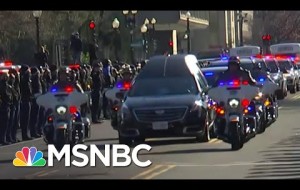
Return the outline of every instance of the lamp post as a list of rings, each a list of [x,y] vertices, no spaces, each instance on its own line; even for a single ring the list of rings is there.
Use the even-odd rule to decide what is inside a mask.
[[[244,45],[243,40],[244,42],[243,35],[243,26],[244,22],[245,22],[249,21],[247,19],[247,13],[243,14],[241,10],[240,10],[238,15],[238,19],[237,21],[239,22],[239,26],[240,42],[240,46],[243,46]]]
[[[154,18],[151,19],[151,23],[147,17],[144,22],[144,26],[145,24],[148,29],[150,24],[151,24],[151,34],[149,30],[148,31],[150,34],[150,39],[152,46],[152,51],[153,55],[156,49],[155,46],[156,41],[155,43],[155,29],[156,19]]]
[[[33,15],[36,21],[36,32],[37,48],[37,52],[39,51],[40,45],[40,38],[39,29],[40,31],[39,24],[39,18],[41,17],[42,13],[42,11],[33,11]]]
[[[186,13],[187,23],[187,29],[186,33],[187,37],[187,53],[189,54],[191,50],[191,46],[190,31],[190,20],[191,14],[189,11]]]
[[[147,26],[145,25],[147,24],[144,24],[141,26],[141,30],[140,28],[143,38],[143,49],[144,57],[147,58],[147,44],[146,33],[148,30]]]
[[[117,60],[119,61],[119,56],[118,51],[120,47],[119,39],[120,41],[119,37],[118,39],[120,23],[118,19],[116,18],[115,18],[112,23],[112,26],[115,32],[114,43],[114,47],[116,59]]]
[[[124,18],[125,16],[126,28],[130,29],[130,55],[132,63],[134,62],[134,48],[132,47],[133,39],[134,30],[136,26],[136,15],[138,11],[137,10],[133,10],[129,11],[128,10],[124,10],[123,12]]]

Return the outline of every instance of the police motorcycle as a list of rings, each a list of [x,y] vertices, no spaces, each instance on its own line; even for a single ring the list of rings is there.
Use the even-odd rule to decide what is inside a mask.
[[[242,148],[247,139],[253,137],[256,133],[252,130],[257,126],[250,126],[254,123],[256,119],[251,113],[255,109],[252,105],[251,102],[259,92],[259,88],[255,86],[250,86],[247,81],[233,80],[235,81],[220,82],[218,87],[211,88],[208,92],[208,96],[214,100],[217,104],[216,109],[217,116],[215,121],[217,126],[215,132],[218,138],[226,142],[231,144],[231,150],[238,150]],[[222,96],[219,95],[222,94]]]
[[[52,87],[49,92],[41,96],[37,97],[37,104],[44,107],[46,110],[50,110],[51,113],[48,115],[46,123],[43,128],[43,133],[44,141],[48,144],[54,144],[56,148],[60,149],[66,144],[74,145],[79,143],[83,143],[85,138],[90,138],[90,123],[88,119],[81,116],[80,110],[80,106],[88,102],[88,97],[85,93],[80,93],[71,86],[67,86],[60,90],[58,87]]]
[[[260,123],[257,124],[257,128],[256,132],[259,133],[263,133],[268,125],[272,122],[274,122],[278,117],[278,105],[275,93],[280,87],[274,82],[270,79],[262,76],[259,76],[255,78],[257,82],[257,84],[261,86],[259,94],[255,97],[254,101],[257,112],[256,111],[258,119],[256,120]]]
[[[118,111],[120,110],[122,103],[124,97],[126,93],[130,88],[131,87],[131,83],[127,81],[120,81],[116,83],[116,85],[111,89],[106,91],[106,94],[105,94],[108,99],[110,103],[111,109],[111,126],[112,126],[114,130],[119,130],[117,129],[118,123]]]

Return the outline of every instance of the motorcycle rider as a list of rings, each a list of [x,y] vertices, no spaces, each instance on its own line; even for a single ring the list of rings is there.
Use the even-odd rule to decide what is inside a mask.
[[[240,61],[239,57],[233,56],[229,58],[228,63],[228,69],[220,74],[217,79],[215,85],[214,83],[213,87],[217,87],[221,81],[228,81],[237,80],[246,81],[251,85],[256,85],[256,80],[252,77],[250,72],[243,69],[240,65]]]

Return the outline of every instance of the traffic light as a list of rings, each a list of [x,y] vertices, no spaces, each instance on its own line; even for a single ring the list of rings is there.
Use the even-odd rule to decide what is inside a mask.
[[[262,38],[263,41],[270,41],[271,39],[271,35],[269,34],[265,34],[267,35],[263,35]]]
[[[95,25],[96,26],[94,21],[90,21],[89,26],[90,29],[93,30],[95,29]]]

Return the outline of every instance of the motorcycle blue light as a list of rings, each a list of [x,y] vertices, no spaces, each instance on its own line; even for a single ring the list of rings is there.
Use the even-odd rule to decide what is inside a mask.
[[[122,88],[123,87],[122,83],[118,83],[117,86],[117,88]]]
[[[221,82],[220,81],[219,86],[223,86],[224,84],[225,83]]]
[[[264,78],[260,78],[259,81],[260,82],[264,82],[266,80]]]
[[[204,76],[213,76],[213,72],[208,72],[204,74],[206,75]]]
[[[56,88],[52,88],[51,91],[51,92],[55,93],[53,92],[57,92],[57,89]]]
[[[253,109],[250,107],[248,107],[248,110],[251,111]]]

